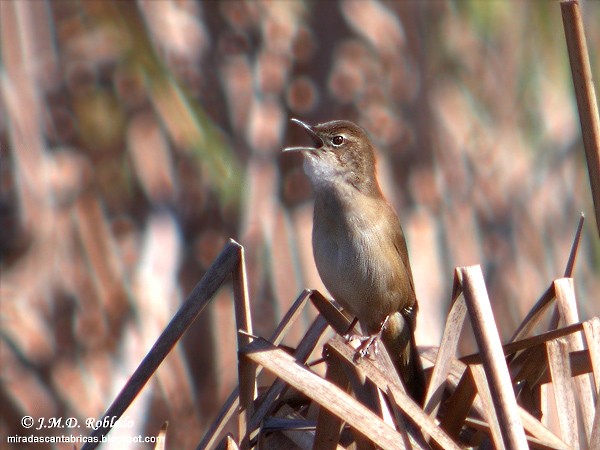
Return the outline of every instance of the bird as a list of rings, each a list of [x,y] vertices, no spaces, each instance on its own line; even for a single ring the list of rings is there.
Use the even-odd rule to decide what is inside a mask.
[[[425,386],[424,375],[414,336],[418,305],[405,237],[398,216],[383,194],[377,179],[374,146],[366,131],[351,121],[335,120],[312,126],[298,119],[291,120],[307,132],[312,141],[312,146],[286,147],[283,152],[299,152],[303,154],[303,168],[313,187],[314,203],[312,237],[313,254],[316,267],[324,285],[335,300],[357,320],[365,337],[359,349],[363,357],[374,343],[381,340],[389,354],[409,395],[418,403],[422,403]]]

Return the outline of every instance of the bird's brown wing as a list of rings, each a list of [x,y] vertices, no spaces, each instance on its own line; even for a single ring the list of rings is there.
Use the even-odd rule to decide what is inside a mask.
[[[410,264],[407,246],[402,228],[396,215],[388,215],[396,223],[390,223],[388,229],[393,231],[391,239],[397,252],[403,273],[401,276],[409,283],[400,283],[404,287],[397,295],[402,297],[398,311],[390,315],[383,336],[383,341],[404,383],[407,390],[415,401],[422,403],[425,390],[425,380],[423,368],[417,348],[414,335],[418,306],[412,272]]]
[[[417,303],[415,290],[413,277],[409,257],[406,241],[402,228],[397,217],[393,217],[397,222],[397,226],[391,227],[389,228],[394,230],[394,234],[392,237],[396,251],[397,251],[405,273],[405,277],[408,279],[410,286],[409,298],[406,307],[410,308]]]

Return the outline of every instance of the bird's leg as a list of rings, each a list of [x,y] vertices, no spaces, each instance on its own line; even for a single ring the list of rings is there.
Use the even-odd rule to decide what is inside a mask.
[[[378,331],[375,333],[365,337],[360,337],[361,343],[357,350],[355,357],[355,360],[358,360],[366,356],[368,356],[371,346],[373,346],[373,354],[378,354],[378,341],[381,339],[383,331],[384,330],[389,319],[389,314],[384,320],[381,325]]]

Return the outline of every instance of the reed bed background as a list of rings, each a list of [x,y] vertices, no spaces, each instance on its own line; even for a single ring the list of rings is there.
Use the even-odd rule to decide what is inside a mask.
[[[2,51],[0,141],[2,179],[0,316],[1,342],[0,424],[3,435],[22,434],[20,417],[100,417],[231,236],[244,245],[253,334],[269,337],[304,287],[322,289],[312,261],[310,190],[298,159],[279,153],[285,145],[305,138],[287,120],[296,116],[311,123],[344,117],[362,124],[377,142],[380,180],[401,217],[407,237],[421,308],[416,335],[420,346],[439,346],[452,296],[454,267],[480,264],[502,342],[507,342],[549,283],[563,276],[581,211],[587,213],[573,275],[581,322],[598,314],[598,263],[600,250],[559,5],[551,2],[242,2],[142,1],[134,2],[26,1],[0,2]],[[194,448],[237,382],[236,330],[231,290],[225,287],[189,329],[127,411],[140,434],[156,434],[167,419],[169,448]],[[600,3],[582,4],[593,74],[599,74]],[[295,347],[318,313],[307,306],[283,342]],[[473,353],[477,347],[472,333],[465,332],[457,344],[459,354]]]

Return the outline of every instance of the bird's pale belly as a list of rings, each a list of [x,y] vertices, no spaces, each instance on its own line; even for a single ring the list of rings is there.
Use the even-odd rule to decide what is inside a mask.
[[[333,297],[347,310],[358,318],[362,326],[371,330],[378,329],[385,317],[401,308],[402,300],[400,294],[394,287],[398,285],[394,277],[398,272],[396,265],[400,264],[394,251],[389,258],[381,258],[390,250],[386,247],[391,245],[371,230],[362,234],[354,242],[348,239],[337,239],[329,233],[321,233],[316,229],[313,235],[313,249],[318,271],[325,286]]]

